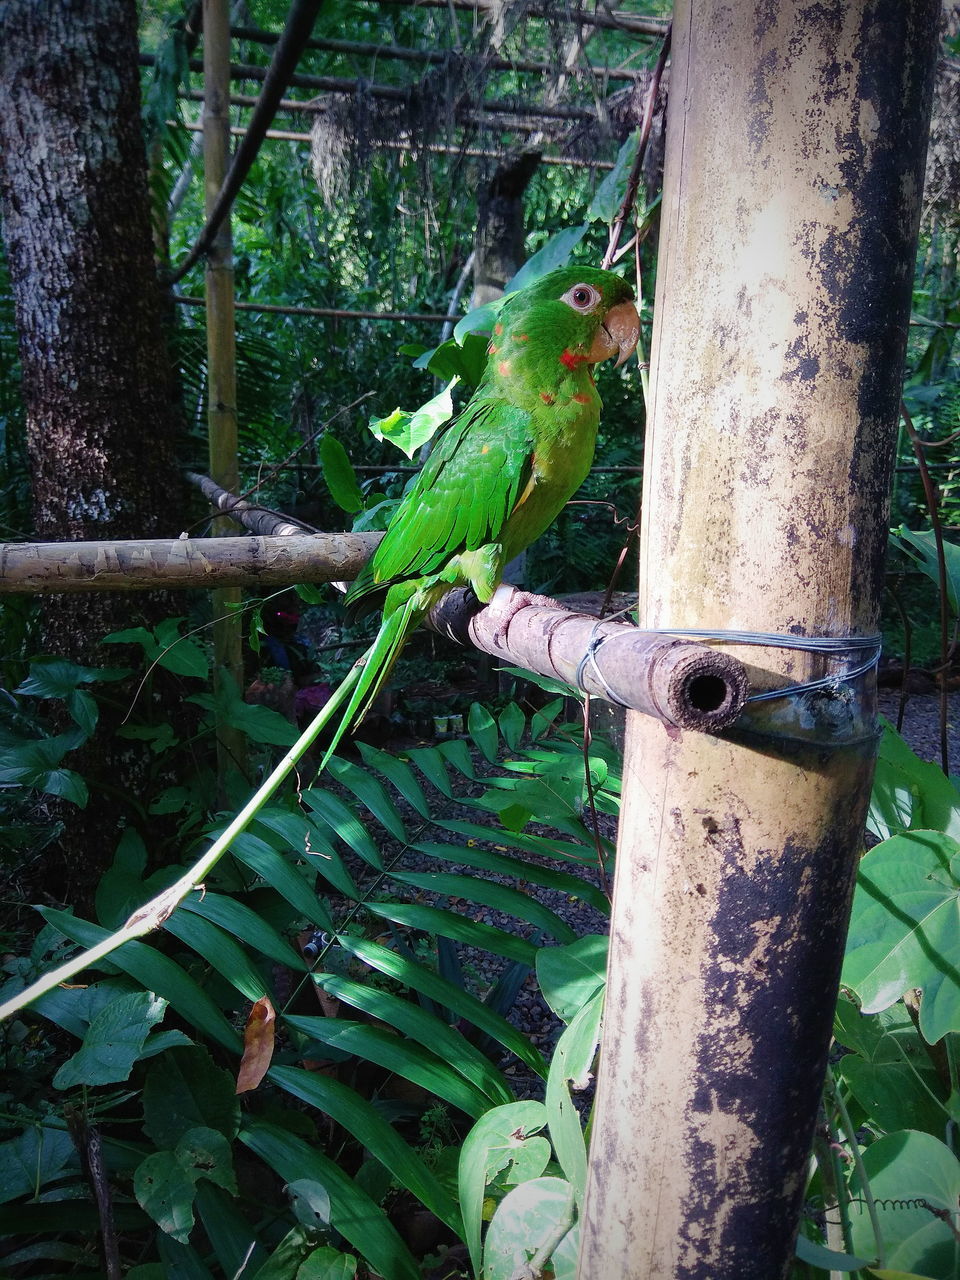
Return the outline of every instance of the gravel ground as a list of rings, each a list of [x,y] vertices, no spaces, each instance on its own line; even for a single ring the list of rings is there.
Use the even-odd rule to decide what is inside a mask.
[[[901,732],[905,740],[922,759],[941,763],[939,694],[929,694],[911,694],[908,698]],[[948,768],[951,773],[960,773],[960,693],[950,693],[947,699]],[[879,704],[881,713],[895,726],[897,722],[900,697],[897,691],[883,689],[880,693]]]

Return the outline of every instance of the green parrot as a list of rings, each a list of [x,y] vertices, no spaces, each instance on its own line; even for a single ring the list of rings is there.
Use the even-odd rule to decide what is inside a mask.
[[[509,298],[502,307],[489,344],[486,370],[472,398],[437,440],[415,483],[401,501],[376,552],[346,594],[348,610],[357,616],[382,607],[380,631],[320,713],[325,724],[343,703],[347,704],[323,761],[324,765],[346,731],[365,714],[387,680],[408,636],[443,595],[455,587],[471,587],[481,603],[489,603],[501,582],[504,566],[545,531],[587,477],[594,455],[601,405],[594,383],[593,365],[615,354],[619,366],[636,348],[640,323],[630,287],[620,276],[598,268],[568,267],[551,272]]]

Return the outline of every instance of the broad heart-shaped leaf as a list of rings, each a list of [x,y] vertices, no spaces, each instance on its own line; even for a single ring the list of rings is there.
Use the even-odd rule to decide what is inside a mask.
[[[883,1136],[863,1151],[862,1161],[876,1207],[884,1243],[885,1267],[939,1280],[953,1280],[960,1272],[960,1243],[951,1227],[960,1197],[960,1163],[947,1146],[929,1134],[903,1131]],[[855,1174],[851,1184],[851,1246],[856,1255],[876,1259],[875,1237],[862,1191]]]
[[[476,1123],[463,1142],[459,1164],[459,1196],[467,1243],[475,1272],[480,1275],[482,1211],[486,1186],[502,1169],[511,1169],[507,1181],[517,1183],[540,1176],[550,1157],[550,1145],[545,1139],[535,1136],[547,1123],[547,1111],[543,1104],[535,1101],[522,1101],[492,1109]]]
[[[67,699],[73,691],[82,685],[100,682],[112,682],[124,679],[130,674],[130,669],[104,669],[81,666],[63,659],[45,657],[31,661],[30,674],[14,692],[44,699],[56,698]]]
[[[902,526],[896,531],[891,533],[890,540],[893,545],[916,563],[919,568],[939,587],[939,569],[936,545],[936,536],[932,530],[914,531]],[[960,546],[944,541],[943,547],[948,597],[950,608],[955,615],[959,612],[958,599],[960,591]]]
[[[136,1061],[141,1057],[143,1046],[152,1026],[162,1020],[167,1003],[146,990],[119,995],[94,1016],[87,1030],[81,1048],[59,1068],[53,1080],[54,1088],[65,1089],[82,1084],[94,1086],[123,1081],[128,1078]]]
[[[0,1203],[5,1203],[24,1195],[31,1195],[56,1178],[62,1177],[66,1169],[79,1169],[77,1151],[68,1131],[41,1124],[28,1126],[18,1137],[0,1144]]]
[[[950,1031],[960,1029],[960,971],[956,947],[960,918],[960,844],[936,831],[911,831],[883,842],[864,856],[859,870],[842,979],[859,997],[864,1013],[875,1013],[890,1006],[908,989],[921,987],[920,1029],[927,1042],[934,1043]]]
[[[324,480],[335,503],[348,514],[355,514],[363,508],[364,500],[347,453],[340,441],[329,430],[324,432],[319,447],[319,457]]]
[[[569,1182],[555,1177],[540,1177],[526,1182],[512,1189],[499,1205],[490,1224],[484,1243],[483,1255],[485,1280],[512,1280],[521,1275],[543,1274],[543,1266],[548,1259],[539,1256],[539,1251],[557,1238],[565,1225],[570,1231],[574,1225],[574,1194]],[[524,1270],[536,1255],[538,1265],[534,1269]]]
[[[331,1160],[302,1139],[272,1125],[257,1122],[244,1126],[239,1139],[276,1172],[286,1184],[308,1177],[322,1184],[329,1195],[331,1225],[353,1245],[379,1274],[392,1280],[420,1280],[422,1273],[409,1251],[381,1208]]]
[[[173,1050],[163,1055],[149,1068],[143,1093],[144,1130],[158,1147],[172,1151],[186,1133],[198,1127],[215,1129],[228,1140],[233,1140],[239,1124],[240,1108],[234,1093],[234,1080],[229,1072],[215,1066],[207,1050],[198,1046]]]
[[[205,1127],[197,1127],[185,1132],[173,1150],[163,1150],[152,1153],[138,1167],[134,1176],[134,1190],[139,1203],[164,1231],[182,1243],[186,1243],[193,1226],[193,1204],[199,1178],[209,1179],[235,1195],[237,1190],[230,1145],[221,1133]]]
[[[925,1046],[904,1005],[899,1001],[888,1009],[872,1015],[863,1015],[853,1002],[841,996],[837,1003],[834,1034],[838,1043],[851,1051],[841,1058],[835,1069],[870,1118],[872,1128],[888,1132],[913,1128],[939,1135],[947,1118],[945,1092]]]
[[[888,722],[881,717],[882,735],[880,743],[867,824],[869,829],[882,840],[908,829],[926,829],[940,831],[960,841],[960,792],[952,779],[946,777],[938,765],[921,760]]]
[[[207,994],[178,964],[151,946],[138,941],[129,941],[110,954],[110,962],[135,979],[146,989],[166,999],[174,1011],[213,1039],[232,1050],[238,1049],[240,1041],[236,1032]],[[67,937],[85,947],[91,947],[109,937],[109,931],[53,908],[39,908],[40,914]]]
[[[537,977],[545,1000],[554,1012],[565,1022],[570,1023],[580,1010],[605,985],[608,947],[608,938],[604,935],[587,935],[570,944],[542,948],[537,952],[536,965]]]

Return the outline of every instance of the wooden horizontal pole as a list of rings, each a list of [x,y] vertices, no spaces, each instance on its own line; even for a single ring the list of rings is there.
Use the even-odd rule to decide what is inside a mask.
[[[452,49],[420,49],[389,44],[327,38],[313,38],[306,42],[306,48],[326,52],[355,56],[437,65],[442,65],[450,58],[463,57],[462,52]],[[535,60],[501,58],[497,57],[488,59],[474,58],[478,65],[489,71],[516,72],[546,75],[554,70],[548,62]],[[648,73],[643,70],[588,65],[582,68],[599,78],[642,81]],[[264,44],[274,44],[278,38],[277,34],[246,26],[231,27],[231,34],[235,39]]]
[[[297,535],[102,542],[10,543],[0,545],[0,594],[50,594],[68,592],[130,591],[164,589],[210,589],[236,585],[251,589],[354,579],[381,539],[382,534],[326,533],[317,535]]]

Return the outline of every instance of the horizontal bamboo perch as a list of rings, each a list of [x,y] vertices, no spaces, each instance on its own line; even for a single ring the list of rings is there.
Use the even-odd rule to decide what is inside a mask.
[[[481,608],[471,592],[459,588],[449,593],[430,613],[430,627],[451,638],[532,671],[582,688],[585,692],[628,707],[682,729],[715,733],[733,723],[744,707],[749,690],[745,665],[728,653],[662,633],[642,632],[629,623],[601,620],[589,615],[571,612],[558,603],[526,606],[512,617],[504,639],[498,633],[499,619],[495,610]]]
[[[297,535],[102,542],[16,543],[0,544],[0,593],[46,594],[87,591],[123,591],[240,586],[255,592],[264,587],[353,579],[379,543],[382,534],[325,533],[316,535]]]

